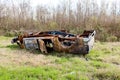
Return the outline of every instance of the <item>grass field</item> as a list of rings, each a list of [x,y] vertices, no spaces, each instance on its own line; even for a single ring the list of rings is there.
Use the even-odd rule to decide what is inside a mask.
[[[16,44],[12,45],[10,42],[12,38],[13,37],[8,37],[0,36],[0,80],[120,80],[120,42],[111,42],[113,43],[107,42],[97,42],[94,44],[94,48],[92,50],[87,56],[89,60],[87,62],[82,56],[78,55],[74,55],[66,53],[59,53],[55,52],[48,54],[50,55],[45,55],[41,53],[38,51],[29,51],[24,49],[20,49]]]

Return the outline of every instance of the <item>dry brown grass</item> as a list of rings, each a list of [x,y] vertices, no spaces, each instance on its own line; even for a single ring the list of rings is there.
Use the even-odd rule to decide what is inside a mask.
[[[46,65],[51,65],[51,64],[54,59],[48,59],[47,60],[46,55],[39,53],[41,54],[37,54],[33,51],[30,51],[22,49],[19,49],[19,47],[11,49],[12,44],[10,43],[10,39],[12,38],[5,40],[1,40],[0,43],[1,47],[0,45],[1,49],[0,47],[0,59],[1,63],[0,64],[2,65],[6,65],[10,64],[15,65],[29,65],[33,66]]]

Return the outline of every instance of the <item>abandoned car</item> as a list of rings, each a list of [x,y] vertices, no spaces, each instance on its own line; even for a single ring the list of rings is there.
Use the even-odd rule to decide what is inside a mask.
[[[12,39],[11,43],[17,43],[20,47],[21,48],[40,50],[43,53],[48,53],[52,51],[63,52],[70,53],[81,54],[85,55],[89,53],[89,52],[92,48],[93,47],[94,39],[96,33],[95,30],[86,30],[82,33],[84,34],[78,35],[73,34],[66,32],[68,31],[62,30],[60,31],[46,31],[42,32],[30,33],[26,33],[22,35],[18,35],[18,36]]]

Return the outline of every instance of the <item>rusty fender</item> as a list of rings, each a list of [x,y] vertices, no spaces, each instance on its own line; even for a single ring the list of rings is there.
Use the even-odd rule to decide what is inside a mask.
[[[39,46],[39,50],[43,53],[48,53],[45,43],[42,39],[37,39],[37,41],[39,45],[37,46]]]
[[[62,43],[64,42],[60,42],[58,37],[54,37],[53,42],[53,48],[55,51],[62,52],[72,53],[81,54],[87,54],[88,52],[88,47],[84,45],[84,42],[82,37],[76,38],[75,38],[74,42],[70,45],[68,46],[64,44]],[[71,40],[67,41],[70,42],[70,41]],[[73,40],[73,39],[72,38],[72,40]]]

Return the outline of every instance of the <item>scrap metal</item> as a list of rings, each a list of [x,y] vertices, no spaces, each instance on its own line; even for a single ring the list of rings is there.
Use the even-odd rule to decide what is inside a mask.
[[[12,39],[11,43],[16,43],[21,47],[19,48],[24,48],[32,50],[38,50],[42,52],[43,53],[48,53],[52,51],[62,52],[71,53],[77,54],[81,54],[85,55],[89,53],[89,52],[92,48],[94,43],[94,38],[96,33],[95,30],[85,30],[81,35],[77,35],[69,33],[65,30],[60,30],[62,31],[46,31],[42,32],[30,33],[26,33],[22,35],[18,35],[18,36]]]

